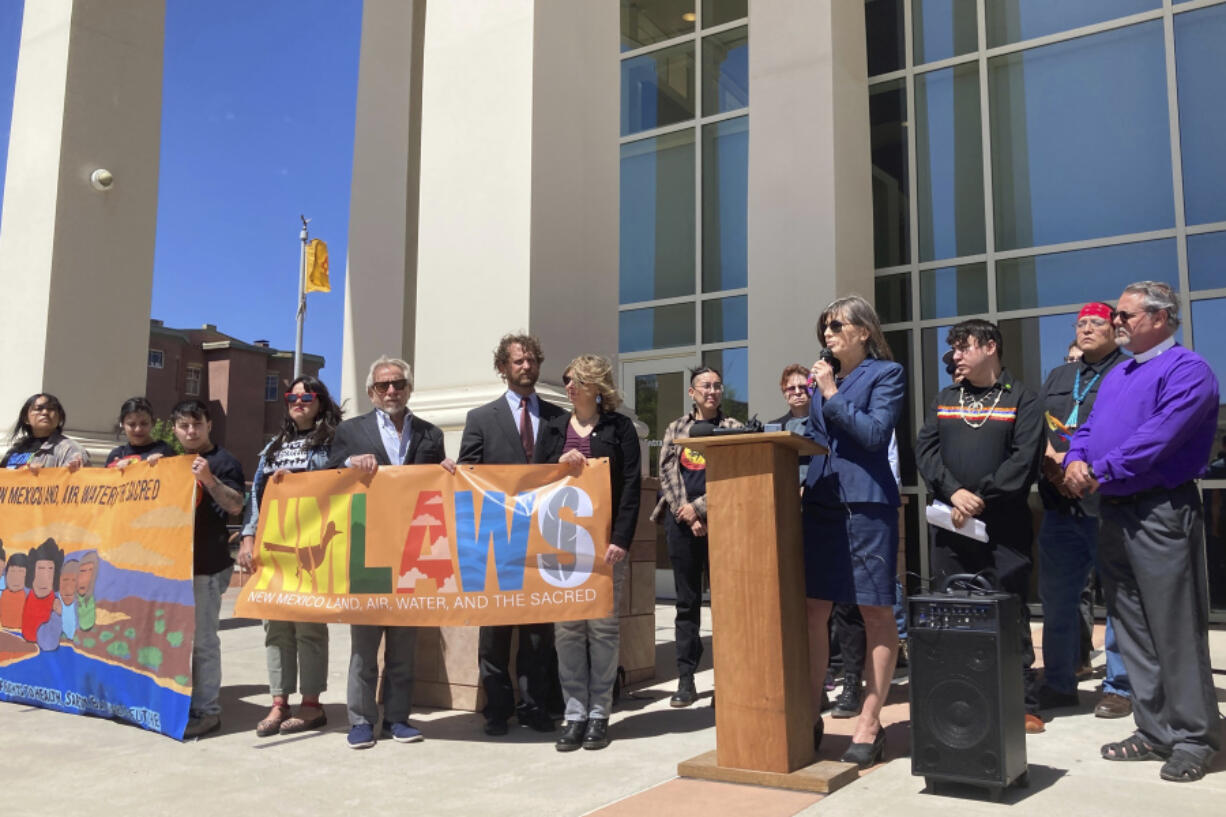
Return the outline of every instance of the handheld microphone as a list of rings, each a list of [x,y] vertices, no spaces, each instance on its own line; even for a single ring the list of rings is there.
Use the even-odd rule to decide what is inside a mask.
[[[825,361],[831,368],[833,373],[836,375],[841,371],[841,362],[828,347],[824,347],[819,353],[819,359]]]

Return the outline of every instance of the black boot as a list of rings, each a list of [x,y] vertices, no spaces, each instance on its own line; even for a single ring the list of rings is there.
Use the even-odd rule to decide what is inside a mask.
[[[566,721],[563,728],[563,733],[554,746],[560,752],[576,751],[584,742],[584,738],[588,725],[588,721]]]
[[[677,690],[671,698],[670,705],[675,708],[687,707],[693,704],[697,699],[697,693],[692,675],[683,675],[678,680],[678,686]]]
[[[831,717],[843,719],[855,717],[860,713],[862,706],[861,678],[858,674],[846,673],[844,677],[842,692],[835,702]]]
[[[586,750],[597,750],[605,748],[610,742],[607,735],[608,719],[591,718],[587,723],[586,733],[582,741],[582,748]]]

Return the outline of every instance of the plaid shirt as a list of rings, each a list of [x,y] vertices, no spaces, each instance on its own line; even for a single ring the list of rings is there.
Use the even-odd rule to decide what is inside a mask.
[[[650,517],[652,521],[659,523],[663,518],[666,506],[676,515],[688,501],[692,504],[699,518],[705,522],[706,516],[706,494],[688,500],[679,462],[683,446],[673,443],[674,439],[688,436],[689,430],[700,418],[696,410],[670,423],[664,435],[659,463],[660,498]],[[744,426],[739,420],[719,413],[715,422],[717,427],[723,428]]]

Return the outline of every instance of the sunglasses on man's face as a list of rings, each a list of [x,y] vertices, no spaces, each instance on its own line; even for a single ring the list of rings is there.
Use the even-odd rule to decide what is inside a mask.
[[[284,398],[287,404],[294,404],[300,402],[304,404],[309,404],[313,402],[317,399],[317,395],[313,392],[295,393],[292,392],[284,394]]]
[[[396,380],[373,382],[373,389],[380,394],[386,393],[391,387],[398,391],[405,391],[407,387],[408,383],[407,379],[401,378]]]

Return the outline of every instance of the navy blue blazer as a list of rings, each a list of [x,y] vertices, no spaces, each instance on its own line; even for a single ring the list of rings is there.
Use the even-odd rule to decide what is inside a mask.
[[[832,398],[825,400],[819,391],[814,391],[806,435],[829,449],[829,455],[813,456],[807,474],[804,501],[829,506],[859,502],[883,503],[896,507],[900,505],[899,491],[888,462],[889,442],[902,413],[905,397],[905,374],[901,364],[868,357],[847,375]]]

